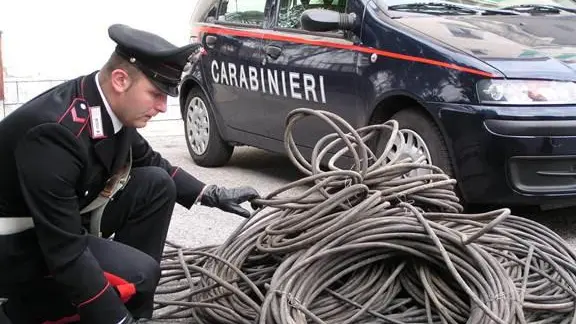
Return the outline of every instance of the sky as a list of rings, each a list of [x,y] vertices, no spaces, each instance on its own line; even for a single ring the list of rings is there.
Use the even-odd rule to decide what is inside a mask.
[[[107,59],[114,48],[115,44],[108,36],[107,29],[111,24],[119,23],[156,33],[179,46],[187,44],[190,29],[189,18],[197,0],[98,0],[94,1],[76,0],[0,0],[0,31],[2,31],[2,47],[3,61],[8,77],[66,79],[97,70]]]

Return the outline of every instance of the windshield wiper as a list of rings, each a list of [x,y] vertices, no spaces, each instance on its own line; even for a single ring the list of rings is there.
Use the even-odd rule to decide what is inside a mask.
[[[485,8],[467,5],[457,5],[452,3],[442,2],[416,2],[412,3],[408,3],[393,5],[388,7],[389,10],[400,11],[446,14],[450,14],[489,15],[499,14],[510,15],[518,15],[518,13],[510,10],[497,9]]]
[[[409,3],[405,4],[393,5],[388,7],[389,10],[401,11],[420,12],[426,12],[451,13],[474,14],[478,14],[478,11],[457,6],[451,4],[447,4],[430,2],[431,3]]]
[[[511,10],[524,13],[535,14],[559,14],[563,11],[572,13],[576,13],[576,9],[573,9],[565,7],[553,5],[528,4],[520,4],[518,5],[514,5],[501,8],[499,9],[506,10]]]

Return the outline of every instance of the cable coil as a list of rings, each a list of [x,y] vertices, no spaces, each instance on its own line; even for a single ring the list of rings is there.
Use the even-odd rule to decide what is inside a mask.
[[[162,275],[155,298],[155,320],[189,318],[194,323],[256,323],[260,324],[291,323],[497,323],[501,324],[548,323],[576,323],[576,256],[570,246],[554,232],[536,222],[515,215],[507,208],[476,214],[465,214],[454,189],[456,182],[436,166],[404,158],[401,153],[408,148],[395,120],[354,130],[344,119],[330,112],[301,108],[289,113],[284,141],[289,158],[306,177],[281,187],[256,202],[263,206],[237,228],[222,245],[187,248],[168,242],[162,261]],[[308,117],[319,118],[334,129],[334,133],[321,138],[314,148],[310,162],[306,160],[295,145],[292,132],[297,122]],[[368,143],[386,137],[380,154],[373,153]],[[353,167],[346,169],[335,166],[350,155]],[[335,151],[323,171],[321,165],[328,153]]]

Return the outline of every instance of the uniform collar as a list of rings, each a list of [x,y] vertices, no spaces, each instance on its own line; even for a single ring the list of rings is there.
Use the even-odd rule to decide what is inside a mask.
[[[99,73],[98,71],[95,76],[95,82],[102,101],[103,102],[107,112],[110,117],[113,127],[115,135],[116,134],[121,130],[123,126],[121,122],[114,113],[111,108],[102,90],[98,79]]]
[[[114,134],[113,115],[109,109],[100,109],[105,106],[105,98],[98,89],[97,70],[82,78],[78,90],[80,95],[80,99],[84,100],[88,105],[90,110],[90,119],[88,127],[92,133],[91,137],[94,151],[98,159],[107,170],[112,173],[120,166],[124,164],[128,155],[131,140],[134,129],[129,127],[122,127],[118,134]],[[92,126],[97,123],[100,125],[102,132],[98,136],[94,136],[94,130]],[[92,109],[96,112],[100,112],[101,116],[97,122],[93,120]]]

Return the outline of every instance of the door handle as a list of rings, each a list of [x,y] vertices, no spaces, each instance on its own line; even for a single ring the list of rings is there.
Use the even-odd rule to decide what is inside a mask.
[[[265,47],[266,54],[273,59],[277,59],[281,54],[282,53],[282,49],[279,47],[270,45]]]
[[[215,46],[217,40],[217,36],[209,35],[205,37],[205,39],[207,47],[212,48]]]

